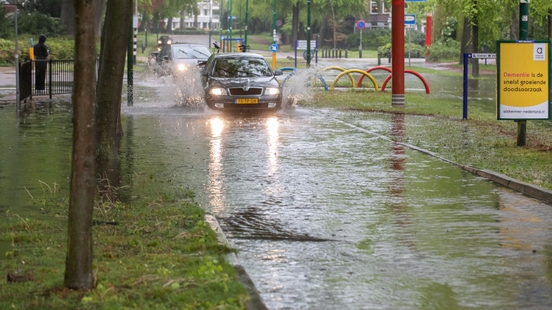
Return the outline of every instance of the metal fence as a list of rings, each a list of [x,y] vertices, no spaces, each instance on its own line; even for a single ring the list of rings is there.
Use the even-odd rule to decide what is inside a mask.
[[[43,96],[48,95],[51,100],[53,95],[70,94],[72,90],[74,78],[74,60],[47,60],[46,74],[45,79],[45,86],[43,90],[36,90],[36,61],[29,60],[23,63],[20,63],[20,100],[32,99],[33,96]]]

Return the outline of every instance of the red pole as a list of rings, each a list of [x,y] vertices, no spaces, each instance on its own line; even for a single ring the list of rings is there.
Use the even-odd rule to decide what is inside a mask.
[[[428,13],[426,17],[426,42],[425,40],[426,46],[426,56],[430,55],[429,54],[429,50],[428,49],[432,44],[432,14],[430,13]]]
[[[392,77],[393,75],[392,84],[392,106],[403,107],[405,103],[404,98],[404,18],[405,0],[392,0]]]

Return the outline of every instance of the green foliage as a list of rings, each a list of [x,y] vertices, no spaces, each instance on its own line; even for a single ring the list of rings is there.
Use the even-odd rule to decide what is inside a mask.
[[[391,43],[391,30],[386,28],[384,29],[373,29],[363,30],[362,35],[362,43],[363,49],[372,49],[374,50],[383,45]],[[360,34],[358,31],[347,36],[345,40],[348,45],[355,47],[359,45]]]
[[[434,44],[429,47],[429,61],[458,61],[460,54],[460,42],[450,39],[445,42],[439,42]]]
[[[31,12],[33,13],[22,14],[18,15],[18,32],[23,33],[31,34],[35,34],[37,37],[41,34],[45,34],[47,36],[60,35],[64,33],[64,28],[60,25],[59,20],[37,12]]]
[[[0,7],[0,38],[6,39],[10,38],[15,35],[14,34],[14,22],[12,18],[6,17],[5,13],[5,9],[2,7]]]

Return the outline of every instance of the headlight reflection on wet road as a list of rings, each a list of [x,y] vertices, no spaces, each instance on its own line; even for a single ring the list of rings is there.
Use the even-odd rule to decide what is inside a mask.
[[[208,189],[210,193],[210,204],[212,205],[213,209],[216,213],[223,211],[225,203],[225,199],[222,188],[222,139],[221,135],[224,127],[224,121],[217,117],[209,120],[209,124],[211,128],[210,155]]]

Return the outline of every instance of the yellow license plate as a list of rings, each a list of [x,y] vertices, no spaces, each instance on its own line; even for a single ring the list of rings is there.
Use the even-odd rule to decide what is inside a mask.
[[[258,98],[238,98],[240,99],[235,99],[235,103],[238,104],[258,104]]]

